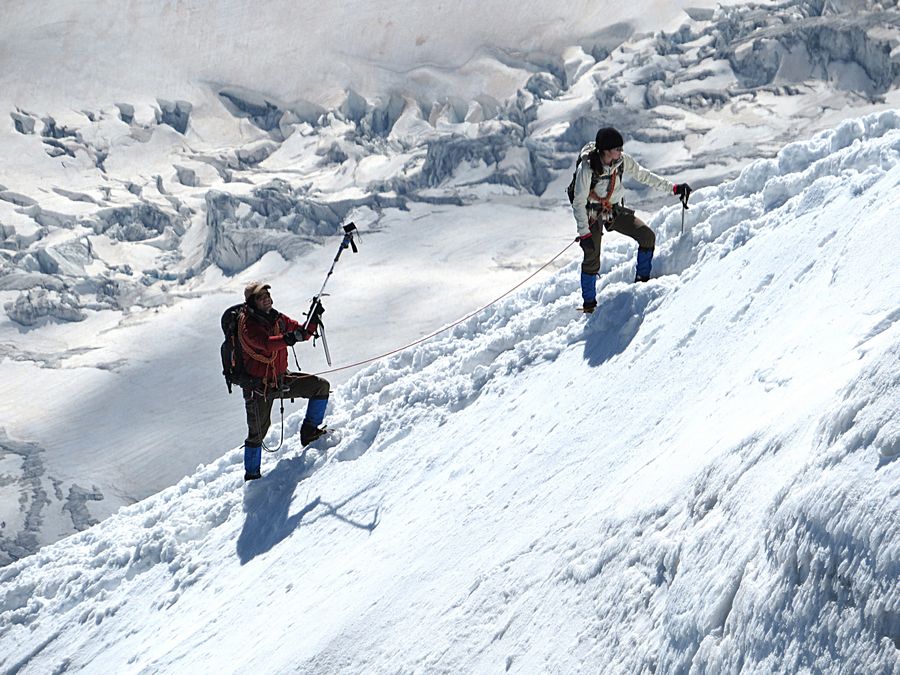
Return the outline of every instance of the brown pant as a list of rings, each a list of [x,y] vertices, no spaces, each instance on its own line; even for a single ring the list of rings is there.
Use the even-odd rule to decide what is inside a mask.
[[[281,387],[269,387],[265,393],[247,389],[243,389],[248,429],[248,435],[245,443],[245,447],[259,447],[262,443],[270,426],[271,411],[274,401],[280,398],[286,398],[327,399],[330,392],[330,385],[328,381],[315,375],[288,372],[283,377],[283,383]]]
[[[633,210],[622,207],[614,207],[614,219],[607,226],[607,230],[619,232],[635,240],[640,248],[652,250],[655,246],[655,233],[640,219],[635,216]],[[589,245],[582,245],[584,256],[581,271],[586,274],[594,275],[599,273],[601,262],[602,223],[598,221],[590,225],[591,236],[587,241]]]

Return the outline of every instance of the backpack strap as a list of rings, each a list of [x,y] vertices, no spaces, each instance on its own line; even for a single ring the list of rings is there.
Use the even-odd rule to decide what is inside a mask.
[[[239,339],[244,355],[266,366],[266,376],[271,369],[274,376],[274,363],[277,357],[277,352],[270,357],[265,356],[256,351],[249,343],[245,337],[246,331],[246,318],[247,312],[242,309],[239,314],[238,329],[238,333]],[[268,382],[268,378],[262,377],[266,387]]]

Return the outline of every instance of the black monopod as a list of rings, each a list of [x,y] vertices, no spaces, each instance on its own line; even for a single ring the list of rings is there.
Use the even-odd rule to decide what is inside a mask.
[[[355,254],[359,251],[354,240],[354,236],[359,234],[355,224],[351,222],[343,227],[344,236],[336,255],[319,292],[313,298],[303,328],[308,332],[309,326],[313,323],[317,323],[317,335],[322,341],[328,365],[332,365],[330,354],[325,336],[324,326],[321,320],[321,316],[324,310],[321,305],[321,299],[324,294],[324,290],[342,253],[349,246]]]

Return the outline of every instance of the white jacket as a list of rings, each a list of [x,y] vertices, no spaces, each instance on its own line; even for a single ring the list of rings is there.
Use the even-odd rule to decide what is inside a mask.
[[[581,160],[576,175],[572,207],[579,238],[586,235],[590,232],[587,208],[588,201],[597,202],[591,195],[591,186],[592,170],[588,156],[594,150],[595,144],[591,142],[583,147],[580,154]],[[609,166],[604,166],[598,177],[594,192],[601,197],[606,197],[610,178],[622,166],[626,174],[644,184],[662,191],[673,193],[674,184],[642,167],[628,154],[622,152],[621,159]],[[613,192],[609,199],[612,205],[620,204],[624,197],[625,191],[622,180],[617,176]]]

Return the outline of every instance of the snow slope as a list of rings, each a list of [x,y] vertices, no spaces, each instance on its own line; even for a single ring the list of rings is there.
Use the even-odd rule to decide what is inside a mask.
[[[13,672],[537,672],[897,672],[900,667],[900,528],[897,524],[900,432],[900,277],[877,243],[899,240],[900,112],[890,111],[847,122],[746,167],[736,180],[698,192],[684,237],[677,209],[665,209],[651,221],[665,242],[658,253],[664,276],[642,285],[630,284],[632,247],[611,239],[597,314],[578,316],[577,268],[573,264],[436,339],[360,372],[337,391],[332,419],[340,431],[325,446],[301,454],[292,415],[285,449],[264,459],[264,479],[244,485],[237,449],[170,488],[0,571],[0,667]]]
[[[217,362],[218,318],[252,278],[273,283],[277,308],[296,316],[303,312],[332,260],[341,224],[354,219],[364,234],[360,254],[344,258],[328,290],[329,342],[339,368],[394,349],[463,317],[536,271],[571,241],[574,227],[563,191],[578,149],[601,125],[616,124],[626,133],[628,151],[662,175],[698,186],[717,184],[793,140],[859,115],[900,106],[900,24],[895,3],[825,2],[697,3],[670,22],[679,2],[615,3],[617,24],[608,24],[609,3],[533,3],[406,7],[393,2],[343,2],[304,13],[308,4],[225,2],[116,3],[84,1],[18,3],[5,9],[0,30],[0,264],[0,501],[0,565],[31,553],[176,482],[240,442],[245,432],[240,399],[226,394]],[[630,184],[628,200],[646,218],[674,200]],[[315,372],[327,369],[321,349],[298,348],[302,367]],[[328,374],[334,384],[345,383],[358,367]],[[633,255],[626,250],[605,259],[606,268]],[[334,39],[334,28],[355,34],[352,41]],[[574,247],[557,262],[566,264],[580,255]],[[319,98],[314,85],[319,76],[328,80]]]

